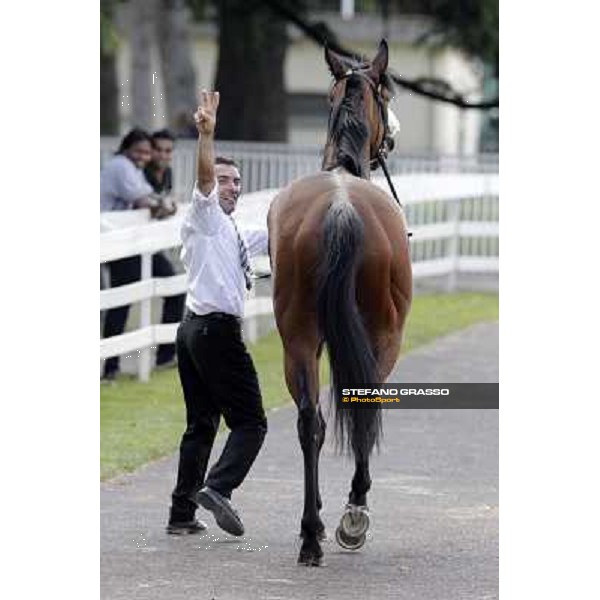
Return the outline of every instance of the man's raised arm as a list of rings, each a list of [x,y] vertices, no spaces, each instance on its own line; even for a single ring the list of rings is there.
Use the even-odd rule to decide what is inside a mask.
[[[194,117],[199,134],[197,164],[197,182],[199,190],[204,196],[208,196],[215,186],[215,176],[214,163],[215,159],[214,146],[214,133],[216,122],[216,117],[219,101],[219,92],[209,92],[205,90],[201,91],[200,104]]]

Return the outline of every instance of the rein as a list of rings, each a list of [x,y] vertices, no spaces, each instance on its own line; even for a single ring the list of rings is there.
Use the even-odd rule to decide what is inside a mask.
[[[387,182],[394,198],[400,208],[404,211],[404,208],[402,204],[399,199],[390,176],[384,156],[383,148],[381,148],[377,155],[377,159],[384,172]]]

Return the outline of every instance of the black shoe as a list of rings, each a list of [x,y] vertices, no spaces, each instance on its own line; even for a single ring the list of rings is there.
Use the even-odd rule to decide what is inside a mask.
[[[244,533],[244,526],[239,516],[232,506],[229,500],[215,490],[208,487],[205,487],[198,492],[196,499],[199,504],[207,510],[213,513],[216,521],[220,528],[234,536],[242,536]]]
[[[193,519],[188,521],[170,521],[167,526],[166,530],[168,534],[179,535],[196,534],[204,531],[208,528],[206,524],[196,519]]]

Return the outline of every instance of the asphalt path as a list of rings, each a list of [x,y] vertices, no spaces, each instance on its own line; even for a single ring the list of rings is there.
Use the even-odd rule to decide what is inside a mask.
[[[171,490],[176,476],[176,457],[172,456],[101,485],[101,595],[102,599],[191,600],[363,599],[368,598],[459,600],[498,598],[498,410],[431,410],[387,409],[384,414],[384,441],[381,453],[373,457],[371,470],[373,485],[368,498],[371,511],[371,526],[366,544],[357,552],[342,550],[332,538],[348,494],[353,462],[335,454],[328,442],[321,455],[320,478],[324,507],[322,513],[331,540],[324,543],[324,566],[318,569],[297,566],[298,535],[303,499],[303,462],[296,434],[296,409],[291,405],[269,412],[269,431],[264,446],[246,482],[234,495],[234,502],[243,517],[247,535],[237,539],[218,529],[211,516],[199,508],[198,515],[210,525],[204,535],[170,536],[164,532]],[[401,359],[389,381],[416,382],[498,382],[498,327],[488,322],[442,338]],[[214,452],[219,452],[225,436],[220,436]]]

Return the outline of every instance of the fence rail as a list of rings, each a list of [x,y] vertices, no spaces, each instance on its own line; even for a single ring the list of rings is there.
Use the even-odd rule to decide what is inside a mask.
[[[238,142],[216,141],[217,152],[234,158],[240,166],[243,177],[244,192],[248,193],[260,190],[283,187],[296,178],[319,171],[322,160],[323,146],[293,145],[280,143]],[[498,154],[483,154],[468,156],[429,154],[404,154],[393,151],[388,158],[388,167],[392,175],[423,173],[498,173]],[[186,139],[177,142],[173,158],[174,190],[188,198],[194,181],[196,146],[196,141]],[[119,144],[120,139],[111,137],[101,137],[101,166],[111,157]]]
[[[416,280],[434,276],[446,276],[448,290],[456,288],[458,274],[462,273],[497,274],[499,269],[499,194],[497,173],[437,173],[395,175],[393,182],[404,205],[409,228],[412,232],[411,249],[414,276]],[[141,306],[140,329],[100,341],[101,358],[139,351],[138,373],[141,380],[147,380],[151,371],[150,350],[153,345],[174,342],[177,324],[155,325],[151,324],[150,305],[153,298],[180,294],[186,291],[185,275],[162,278],[151,278],[151,257],[153,253],[181,245],[179,234],[182,220],[189,205],[183,204],[176,216],[164,221],[153,222],[146,210],[101,214],[100,263],[138,254],[142,256],[142,279],[138,282],[100,292],[100,310],[138,302]],[[267,189],[242,196],[236,214],[240,224],[252,227],[266,227],[267,208],[278,189]],[[246,304],[246,321],[251,327],[258,316],[272,314],[271,297],[251,297]],[[373,182],[387,190],[386,181],[378,177]],[[254,264],[260,269],[268,269],[268,261],[264,260]]]

